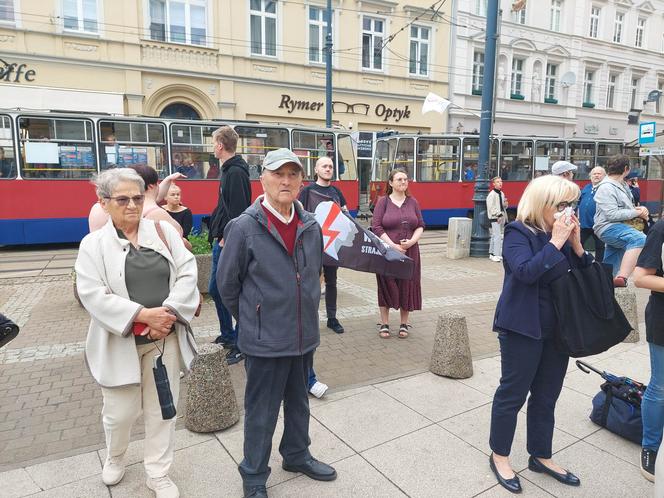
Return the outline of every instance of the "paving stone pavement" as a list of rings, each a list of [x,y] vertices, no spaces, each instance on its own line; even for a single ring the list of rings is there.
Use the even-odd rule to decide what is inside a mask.
[[[69,248],[45,253],[36,251],[0,250],[0,311],[18,320],[22,327],[19,337],[0,351],[0,471],[15,469],[64,456],[76,455],[103,447],[103,433],[100,420],[101,392],[88,373],[82,355],[89,317],[74,299],[70,274],[76,252]],[[341,269],[339,273],[338,315],[347,331],[339,336],[325,327],[324,305],[321,301],[321,344],[316,355],[315,364],[319,379],[328,384],[333,392],[399,378],[427,371],[438,314],[444,310],[456,310],[466,315],[472,354],[476,360],[493,355],[499,350],[495,334],[491,332],[492,317],[502,282],[502,265],[483,259],[447,260],[444,256],[446,249],[446,231],[426,231],[421,244],[424,309],[411,315],[412,333],[408,340],[379,339],[376,327],[378,319],[374,275]],[[194,329],[200,343],[210,341],[217,334],[218,326],[213,304],[209,300],[204,303],[202,315],[194,321]],[[244,370],[241,363],[230,368],[240,407],[243,401]],[[638,295],[641,322],[647,293],[641,291]],[[140,439],[144,433],[140,420],[134,427],[133,439]],[[187,378],[184,378],[181,399],[185,399]],[[388,415],[388,422],[398,424],[398,419]],[[398,319],[393,315],[392,324],[398,327]],[[178,408],[181,417],[184,407],[182,403]],[[177,427],[184,427],[181,418]]]
[[[272,472],[267,483],[270,497],[371,498],[410,497],[414,498],[465,497],[487,498],[512,496],[497,485],[488,465],[488,436],[492,394],[499,376],[500,362],[496,356],[474,361],[474,376],[469,379],[455,380],[439,377],[427,372],[360,387],[334,391],[321,400],[311,399],[311,454],[337,468],[338,478],[332,482],[319,482],[282,470],[277,447],[283,431],[283,420],[278,420],[270,463]],[[554,497],[627,498],[652,496],[654,486],[641,476],[638,466],[639,446],[624,440],[591,423],[588,418],[592,398],[601,380],[598,376],[584,374],[570,365],[561,397],[558,403],[553,443],[555,460],[578,475],[583,483],[577,488],[566,487],[550,477],[528,471],[525,437],[525,407],[520,414],[511,460],[523,486],[525,497]],[[142,465],[143,441],[139,439],[131,443],[125,456],[127,471],[120,484],[107,488],[101,481],[101,471],[106,449],[90,450],[71,457],[56,459],[0,473],[0,494],[5,498],[121,498],[150,498],[155,495],[147,489]],[[195,434],[184,429],[176,431],[174,463],[170,474],[184,498],[241,498],[242,486],[237,467],[243,456],[243,425],[241,421],[227,430],[209,434]],[[587,360],[601,369],[624,367],[646,378],[649,368],[648,346],[642,341],[637,344],[621,344],[607,352]]]

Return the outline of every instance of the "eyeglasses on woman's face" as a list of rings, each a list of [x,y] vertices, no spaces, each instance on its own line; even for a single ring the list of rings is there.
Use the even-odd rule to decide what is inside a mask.
[[[138,195],[130,197],[126,196],[108,197],[105,198],[109,200],[114,200],[118,206],[122,207],[126,207],[129,203],[131,201],[137,206],[144,204],[145,195]]]
[[[567,202],[569,201],[563,201],[556,205],[556,208],[558,212],[560,212],[564,211],[567,207],[571,207],[574,210],[576,210],[578,203],[577,201],[573,201]]]

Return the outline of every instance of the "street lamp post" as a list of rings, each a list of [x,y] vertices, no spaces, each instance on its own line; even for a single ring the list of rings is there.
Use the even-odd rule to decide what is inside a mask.
[[[332,123],[332,49],[333,45],[332,38],[332,0],[327,0],[327,4],[326,15],[327,19],[326,28],[326,41],[325,45],[326,65],[326,101],[325,105],[326,111],[326,127],[331,129]]]
[[[489,189],[489,180],[487,176],[490,158],[490,138],[492,131],[493,108],[496,56],[498,33],[499,0],[488,0],[485,49],[485,62],[482,92],[482,105],[480,123],[479,162],[473,196],[474,206],[470,252],[471,257],[484,257],[488,255],[489,243],[488,220],[486,205],[486,200]]]

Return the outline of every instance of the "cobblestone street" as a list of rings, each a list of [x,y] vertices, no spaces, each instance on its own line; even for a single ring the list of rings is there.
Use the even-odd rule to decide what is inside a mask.
[[[89,317],[74,299],[70,274],[76,250],[64,249],[43,254],[9,249],[0,253],[0,310],[17,321],[22,328],[19,337],[0,351],[0,471],[103,448],[103,434],[100,416],[101,392],[87,371],[82,355]],[[321,306],[321,344],[316,354],[315,365],[319,379],[330,386],[332,392],[427,371],[438,314],[444,310],[456,310],[466,315],[474,360],[494,355],[498,352],[496,336],[491,332],[491,321],[502,281],[502,265],[483,259],[449,260],[445,258],[447,232],[426,231],[422,241],[423,311],[411,314],[412,332],[408,340],[381,340],[375,331],[378,318],[374,275],[342,269],[339,273],[339,317],[347,332],[340,336],[325,328],[325,306]],[[206,301],[201,316],[194,321],[194,330],[200,342],[210,342],[218,332],[216,314],[210,301]],[[243,364],[231,366],[235,390],[241,404],[244,385]],[[642,315],[647,294],[639,291],[639,308]],[[142,424],[135,425],[134,439],[142,436]],[[182,402],[177,413],[181,427],[184,407]],[[180,400],[185,398],[186,378]],[[395,314],[391,325],[399,325]]]

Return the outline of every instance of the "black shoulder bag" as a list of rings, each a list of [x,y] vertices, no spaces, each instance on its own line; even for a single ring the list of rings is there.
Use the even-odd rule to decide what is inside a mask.
[[[572,357],[583,357],[600,353],[623,341],[632,329],[621,308],[615,299],[612,278],[599,262],[593,262],[589,267],[572,269],[567,274],[550,283],[554,307],[558,321],[555,340],[558,349]]]

